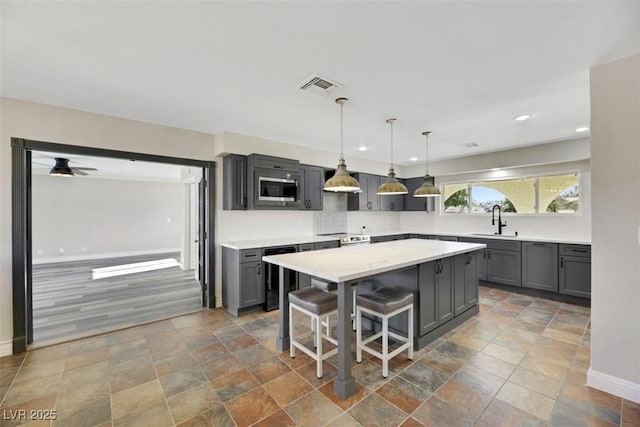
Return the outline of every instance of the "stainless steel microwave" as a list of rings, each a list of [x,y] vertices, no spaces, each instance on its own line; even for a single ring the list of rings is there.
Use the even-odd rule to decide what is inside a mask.
[[[292,171],[281,171],[266,169],[254,168],[254,205],[265,207],[300,207],[300,173]]]

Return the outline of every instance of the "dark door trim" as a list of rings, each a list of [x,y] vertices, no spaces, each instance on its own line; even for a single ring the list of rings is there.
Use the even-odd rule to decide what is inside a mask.
[[[215,277],[214,228],[214,187],[213,182],[215,162],[97,148],[54,143],[11,137],[12,157],[12,283],[13,305],[13,353],[20,353],[26,351],[28,345],[32,340],[31,279],[31,197],[30,187],[31,171],[31,151],[45,151],[132,160],[147,161],[197,167],[203,168],[203,176],[206,181],[205,200],[205,284],[207,295],[206,301],[209,308],[215,308],[215,290],[214,281]]]

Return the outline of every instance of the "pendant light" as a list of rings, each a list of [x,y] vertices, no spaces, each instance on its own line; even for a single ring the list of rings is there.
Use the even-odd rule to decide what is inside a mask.
[[[430,131],[426,131],[421,134],[425,135],[426,143],[426,154],[425,158],[426,166],[424,181],[422,185],[414,191],[414,197],[431,197],[440,196],[440,191],[436,188],[432,182],[432,178],[428,172],[428,139],[431,132]]]
[[[69,166],[69,160],[65,158],[55,158],[55,164],[51,170],[50,170],[49,174],[53,176],[70,177],[74,176],[73,172]]]
[[[360,191],[360,183],[348,173],[344,157],[343,146],[343,104],[349,100],[346,98],[338,98],[334,101],[340,105],[340,139],[341,149],[339,162],[334,176],[326,181],[324,185],[324,191],[343,192],[355,192]]]
[[[393,126],[396,120],[395,118],[390,118],[385,121],[390,124],[390,135],[391,145],[390,152],[391,150],[390,161],[390,167],[387,179],[383,184],[378,187],[377,195],[387,196],[385,195],[394,195],[407,194],[408,192],[407,187],[397,180],[395,173],[393,165]]]

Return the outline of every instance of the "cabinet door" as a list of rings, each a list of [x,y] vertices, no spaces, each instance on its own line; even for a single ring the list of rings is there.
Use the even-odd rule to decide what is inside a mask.
[[[477,271],[479,280],[488,281],[488,251],[489,250],[485,249],[477,253]]]
[[[424,180],[423,178],[413,178],[404,180],[408,190],[408,194],[404,196],[404,211],[427,211],[427,200],[432,198],[422,198],[412,197],[415,190],[421,186]]]
[[[302,191],[301,199],[302,203],[301,209],[314,210],[322,210],[323,197],[322,197],[324,182],[324,172],[322,168],[314,166],[305,165],[300,167],[300,176],[301,182],[300,184]]]
[[[560,256],[559,281],[559,293],[588,298],[591,298],[591,257]]]
[[[402,211],[404,206],[404,199],[405,195],[391,195],[387,196],[379,196],[379,209],[385,211]],[[378,183],[381,185],[386,181],[387,177],[378,177],[379,179]]]
[[[380,177],[376,175],[367,175],[367,199],[369,204],[368,210],[379,210],[379,196],[377,195],[377,191],[380,181],[379,179]]]
[[[558,292],[558,245],[553,243],[535,242],[522,242],[522,287]]]
[[[424,263],[419,265],[419,308],[418,312],[419,320],[419,334],[422,336],[434,329],[438,326],[437,307],[437,300],[435,274],[436,261],[432,262]]]
[[[453,284],[453,258],[447,258],[436,261],[436,287],[437,295],[438,325],[443,324],[454,317]],[[438,263],[441,267],[437,267]]]
[[[467,310],[466,291],[466,266],[469,258],[469,254],[462,254],[454,257],[454,315],[456,316]]]
[[[496,249],[492,249],[487,251],[488,265],[488,281],[498,283],[514,286],[521,286],[521,251],[513,251]]]
[[[468,260],[465,266],[465,302],[468,309],[474,306],[479,302],[478,276],[477,267],[479,258],[481,255],[479,251],[468,253]]]
[[[265,287],[262,278],[262,262],[254,262],[244,263],[240,264],[240,307],[242,308],[264,303],[265,301]]]
[[[246,156],[232,154],[227,156],[223,160],[223,210],[247,210],[247,160]]]

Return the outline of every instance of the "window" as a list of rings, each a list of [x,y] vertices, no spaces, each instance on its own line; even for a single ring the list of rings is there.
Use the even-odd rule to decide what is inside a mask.
[[[579,196],[580,178],[578,173],[571,174],[482,181],[461,183],[443,184],[443,212],[460,214],[473,213],[490,213],[494,205],[499,205],[504,213],[519,213],[524,214],[541,213],[558,214],[579,212]]]

